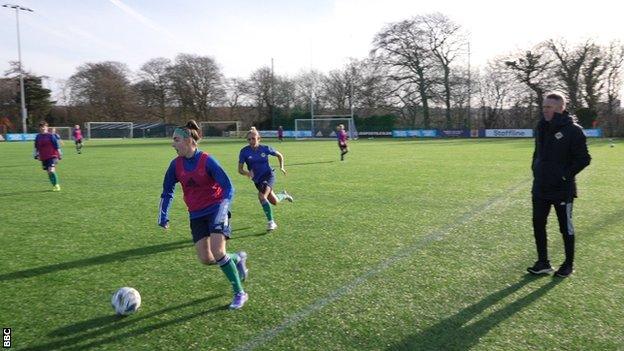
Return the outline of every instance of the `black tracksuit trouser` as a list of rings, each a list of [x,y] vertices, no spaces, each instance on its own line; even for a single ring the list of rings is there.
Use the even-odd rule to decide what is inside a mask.
[[[563,238],[565,253],[565,263],[572,265],[574,260],[574,244],[575,240],[574,229],[572,221],[572,201],[568,202],[564,201],[548,200],[533,196],[532,200],[533,204],[533,224],[534,234],[538,257],[538,261],[548,262],[547,237],[546,228],[547,220],[551,206],[554,206],[559,224],[559,228]]]

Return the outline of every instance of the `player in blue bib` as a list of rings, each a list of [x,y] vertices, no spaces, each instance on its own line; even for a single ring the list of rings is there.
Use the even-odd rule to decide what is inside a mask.
[[[284,167],[284,158],[281,153],[269,146],[260,144],[260,134],[253,126],[247,135],[247,140],[249,145],[242,148],[239,155],[239,159],[238,172],[242,175],[249,177],[254,183],[258,191],[258,199],[268,220],[267,229],[270,232],[278,227],[274,220],[271,204],[276,205],[284,199],[292,203],[293,199],[286,191],[276,194],[273,192],[275,180],[274,170],[270,167],[269,160],[269,156],[274,156],[278,158],[280,170],[285,174],[287,173]],[[248,170],[243,169],[245,164]]]

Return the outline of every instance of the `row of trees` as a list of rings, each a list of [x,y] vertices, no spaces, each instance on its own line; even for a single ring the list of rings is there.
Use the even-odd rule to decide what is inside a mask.
[[[76,72],[63,83],[58,105],[65,106],[48,117],[64,122],[101,121],[136,121],[157,120],[169,123],[178,123],[189,118],[200,120],[215,120],[234,119],[266,127],[291,124],[293,118],[307,118],[312,107],[317,114],[348,114],[352,106],[358,117],[387,116],[395,122],[395,127],[448,128],[532,127],[539,116],[544,93],[551,90],[560,90],[568,96],[570,110],[578,115],[585,126],[591,126],[595,121],[613,131],[623,128],[620,106],[624,58],[624,46],[618,42],[601,45],[591,40],[578,43],[570,43],[562,39],[544,41],[524,51],[493,58],[484,67],[470,68],[470,49],[467,35],[463,28],[442,14],[435,13],[415,17],[385,26],[373,38],[370,56],[360,59],[352,59],[342,67],[326,73],[315,71],[304,72],[292,77],[274,74],[269,66],[260,67],[246,78],[228,78],[224,76],[215,60],[211,57],[180,53],[175,59],[155,58],[148,61],[136,72],[131,72],[125,64],[118,62],[87,63],[78,67]]]

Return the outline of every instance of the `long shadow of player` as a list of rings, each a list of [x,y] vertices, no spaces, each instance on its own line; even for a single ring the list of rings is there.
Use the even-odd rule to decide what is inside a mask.
[[[0,198],[4,197],[19,196],[29,194],[43,193],[47,192],[51,192],[51,188],[50,190],[45,189],[47,190],[28,190],[12,192],[4,193],[0,193]]]
[[[332,163],[336,161],[331,160],[333,161],[327,161],[309,162],[295,163],[291,163],[287,164],[288,167],[299,166],[310,165],[321,164]]]
[[[76,323],[54,330],[47,335],[50,337],[58,337],[62,338],[48,343],[28,347],[23,350],[53,350],[62,348],[66,349],[73,346],[77,349],[85,349],[112,342],[128,337],[146,333],[175,324],[184,322],[191,319],[196,318],[209,313],[227,309],[227,305],[217,306],[170,320],[163,321],[158,323],[135,329],[129,329],[135,324],[139,322],[151,319],[157,316],[165,315],[170,312],[201,304],[214,299],[224,296],[224,294],[216,294],[209,296],[189,301],[185,303],[144,314],[128,316],[109,315],[99,317]],[[102,339],[92,340],[109,333],[114,334]],[[78,346],[79,343],[92,341],[85,345]]]
[[[431,327],[408,337],[399,343],[388,348],[388,350],[467,350],[476,344],[482,336],[486,334],[494,327],[537,300],[558,284],[564,280],[560,278],[546,278],[550,281],[522,297],[510,303],[504,307],[472,323],[470,322],[489,308],[497,304],[503,299],[518,291],[529,283],[541,278],[526,274],[520,281],[487,296],[480,301],[439,322]]]
[[[121,262],[149,255],[191,246],[193,244],[188,240],[183,240],[174,242],[148,246],[92,257],[66,262],[23,270],[0,275],[0,281],[28,278],[74,268],[83,268],[90,266],[115,262]]]
[[[0,281],[14,280],[28,278],[74,268],[84,268],[88,266],[117,262],[121,262],[138,258],[149,255],[193,246],[191,240],[183,240],[174,242],[142,247],[103,255],[87,258],[40,267],[8,273],[0,275]],[[232,232],[248,229],[251,227],[235,229]]]

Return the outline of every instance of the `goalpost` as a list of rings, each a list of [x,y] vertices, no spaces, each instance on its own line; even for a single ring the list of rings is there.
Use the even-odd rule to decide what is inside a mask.
[[[99,138],[133,138],[133,122],[86,122],[86,139]]]
[[[349,139],[357,139],[358,135],[354,120],[350,115],[316,115],[317,118],[309,119],[295,119],[295,138],[298,140],[314,138],[335,138],[338,125],[343,124]]]
[[[56,129],[56,133],[60,136],[62,140],[71,140],[72,136],[72,127],[49,126],[48,129],[51,130],[54,128]]]
[[[200,121],[200,128],[202,132],[202,137],[240,137],[240,131],[241,121]]]

